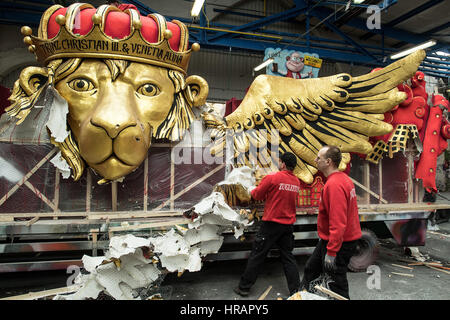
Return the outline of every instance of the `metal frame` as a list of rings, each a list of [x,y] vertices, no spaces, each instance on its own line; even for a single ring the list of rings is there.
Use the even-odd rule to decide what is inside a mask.
[[[342,6],[341,9],[347,5],[347,1],[314,1],[294,0],[295,6],[290,9],[268,16],[251,15],[233,10],[214,9],[215,12],[229,14],[250,16],[256,19],[252,22],[241,25],[210,24],[202,11],[197,22],[190,19],[178,17],[166,17],[170,19],[176,19],[185,23],[190,30],[191,38],[205,47],[229,51],[231,49],[262,52],[269,47],[287,47],[294,50],[318,53],[320,57],[331,61],[336,61],[372,67],[383,67],[391,62],[386,55],[397,49],[385,47],[384,38],[387,37],[399,40],[398,45],[413,44],[419,44],[426,41],[432,35],[449,27],[448,22],[434,28],[423,34],[415,34],[394,28],[394,26],[412,17],[441,3],[444,0],[430,0],[384,25],[381,30],[368,30],[364,20],[356,17],[362,8],[366,8],[371,4],[350,4],[349,8],[346,13],[339,16],[329,6]],[[40,0],[27,3],[0,3],[0,23],[37,26],[44,8],[55,2],[50,0]],[[289,20],[300,16],[305,18],[306,31],[303,35],[278,32],[269,29],[270,25],[277,22]],[[341,25],[369,31],[358,39],[365,40],[377,34],[383,36],[379,47],[359,44],[358,40],[345,34],[341,29]],[[310,17],[316,17],[329,28],[340,36],[342,40],[320,38],[311,36],[310,31],[318,25],[310,27]],[[126,0],[122,2],[133,4],[145,15],[156,12],[151,8],[137,0]],[[440,70],[423,68],[422,71],[430,75],[443,78],[448,78],[449,74]],[[397,3],[397,0],[377,1],[381,11]],[[449,44],[443,43],[438,43],[436,48],[445,48]]]

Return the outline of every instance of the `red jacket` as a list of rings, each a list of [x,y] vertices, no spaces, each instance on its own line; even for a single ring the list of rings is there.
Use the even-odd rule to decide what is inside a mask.
[[[265,200],[264,214],[262,220],[265,221],[271,221],[282,224],[293,224],[296,220],[296,201],[298,196],[300,185],[299,179],[290,171],[284,170],[264,176],[259,185],[251,193],[254,200]]]
[[[324,240],[328,240],[327,250],[327,254],[334,257],[340,249],[343,242],[351,241],[359,239],[362,235],[360,225],[355,188],[353,183],[346,173],[342,172],[336,172],[329,175],[322,191],[317,223],[319,237]]]

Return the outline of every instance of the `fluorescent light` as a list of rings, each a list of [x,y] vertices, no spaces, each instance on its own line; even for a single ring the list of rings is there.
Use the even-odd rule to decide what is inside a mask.
[[[436,41],[434,40],[430,40],[422,44],[406,50],[390,56],[391,59],[396,59],[407,55],[418,50],[427,48],[435,45],[436,43]]]
[[[205,0],[195,0],[195,1],[192,8],[191,12],[191,16],[196,17],[198,16],[203,5]]]
[[[353,0],[353,3],[358,4],[360,4],[364,2],[366,0]]]
[[[275,60],[273,58],[269,58],[269,59],[265,61],[261,64],[253,69],[255,70],[253,71],[258,71],[270,64]]]
[[[442,51],[438,51],[434,53],[441,56],[450,56],[450,54],[446,52]]]

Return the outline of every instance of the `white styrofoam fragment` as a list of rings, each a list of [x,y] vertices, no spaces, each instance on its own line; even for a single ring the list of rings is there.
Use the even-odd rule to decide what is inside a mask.
[[[150,247],[150,240],[145,238],[137,237],[131,234],[126,234],[128,235],[112,237],[110,241],[107,257],[114,258],[119,258],[122,256],[135,252],[137,248],[142,247]]]
[[[176,271],[181,272],[185,270],[188,264],[189,260],[189,255],[187,254],[179,254],[181,255],[176,255],[168,256],[162,255],[160,258],[162,267],[166,268],[169,272],[174,272]]]
[[[61,152],[60,151],[56,154],[57,155],[50,160],[50,161],[55,167],[59,169],[64,179],[66,179],[70,177],[71,168],[70,167],[66,160],[61,156]]]
[[[161,271],[157,269],[157,267],[152,264],[143,264],[145,265],[140,265],[134,266],[143,273],[148,280],[152,282],[156,281],[161,274]]]
[[[247,189],[255,186],[256,181],[253,175],[253,171],[250,167],[246,166],[241,166],[243,167],[234,168],[229,174],[224,181],[223,181],[217,184],[219,185],[228,184],[240,184],[246,188]]]
[[[52,87],[50,85],[46,90],[50,90],[49,94],[53,95],[53,99],[50,108],[49,118],[46,124],[47,128],[50,130],[52,138],[53,136],[56,142],[62,142],[68,137],[69,133],[67,130],[67,115],[69,111],[68,105],[67,101]]]
[[[224,198],[222,194],[218,192],[212,192],[209,196],[203,199],[197,204],[194,206],[194,210],[197,214],[202,215],[212,212],[212,209],[214,205],[214,203],[220,202],[224,202]]]
[[[175,233],[175,229],[172,228],[171,230],[162,236],[154,238],[149,238],[154,247],[154,252],[161,253],[166,256],[174,256],[182,254],[188,254],[189,249],[189,245],[183,237],[177,233]]]
[[[95,272],[96,267],[100,265],[104,260],[107,260],[105,256],[93,257],[87,255],[83,255],[82,260],[84,269],[91,273]]]
[[[135,279],[131,277],[129,273],[122,268],[119,271],[113,263],[101,265],[97,269],[97,275],[96,279],[107,291],[111,296],[117,300],[129,300],[134,298],[122,290],[119,284],[122,283],[126,283],[129,287],[134,288],[139,288],[139,282]]]
[[[244,231],[245,228],[242,226],[235,226],[234,229],[234,237],[237,239],[243,235]]]
[[[205,255],[213,253],[217,253],[222,245],[223,241],[223,236],[219,236],[221,237],[217,240],[213,240],[207,241],[200,243],[200,252],[201,256],[205,256]]]
[[[191,272],[195,272],[200,270],[202,265],[202,263],[200,255],[200,248],[194,248],[190,250],[189,257],[187,265],[185,269],[189,270]]]
[[[240,215],[237,212],[232,209],[223,201],[224,202],[219,202],[214,206],[213,211],[214,214],[221,216],[225,219],[230,221],[234,221],[238,222],[242,220]]]
[[[16,183],[21,180],[24,176],[24,175],[9,162],[1,157],[0,158],[0,178],[2,177],[6,178],[9,182]]]
[[[105,288],[98,283],[94,275],[89,275],[88,277],[84,277],[83,283],[82,287],[72,294],[64,295],[59,295],[54,297],[53,300],[82,300],[90,298],[95,299],[98,297],[99,293],[105,289]]]
[[[202,217],[202,224],[211,224],[221,226],[227,226],[231,227],[232,226],[232,222],[226,219],[221,216],[211,213],[210,214],[206,214],[203,216]]]
[[[188,230],[184,236],[185,239],[187,243],[191,246],[203,241],[207,241],[220,238],[218,233],[219,227],[215,225],[207,224],[203,224],[197,229],[192,229]]]

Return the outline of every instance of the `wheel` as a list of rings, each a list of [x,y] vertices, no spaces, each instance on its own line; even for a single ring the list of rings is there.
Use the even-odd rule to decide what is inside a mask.
[[[355,255],[350,259],[348,266],[349,270],[356,272],[365,272],[368,266],[372,265],[378,256],[379,250],[379,246],[376,235],[370,230],[363,229],[361,238],[358,242]]]

